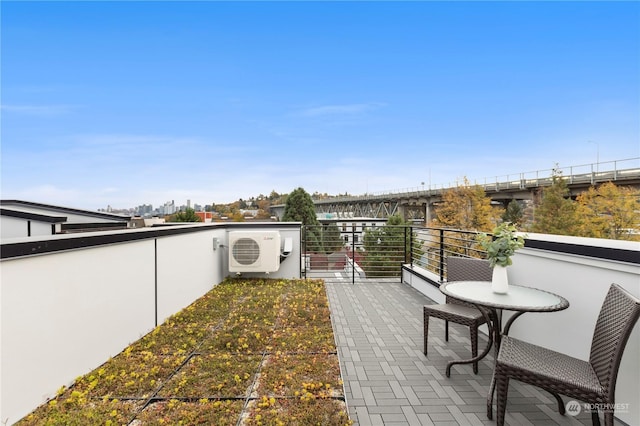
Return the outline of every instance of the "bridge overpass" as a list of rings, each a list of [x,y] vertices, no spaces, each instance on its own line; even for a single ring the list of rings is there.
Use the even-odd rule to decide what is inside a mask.
[[[376,218],[385,218],[398,213],[406,220],[414,220],[430,221],[433,207],[442,200],[442,193],[461,184],[457,183],[425,188],[424,186],[352,196],[313,200],[317,214],[335,215],[339,218],[359,217]],[[564,178],[573,197],[595,185],[611,181],[618,185],[640,188],[640,157],[635,158],[567,167],[558,169]],[[471,185],[481,185],[493,203],[499,203],[505,206],[512,200],[517,200],[526,204],[531,202],[540,189],[550,185],[552,181],[553,169],[493,177],[480,182],[470,181]],[[284,213],[284,205],[272,205],[271,213],[281,219]]]

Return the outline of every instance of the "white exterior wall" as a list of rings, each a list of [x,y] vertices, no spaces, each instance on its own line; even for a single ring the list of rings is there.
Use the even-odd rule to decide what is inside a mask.
[[[1,265],[1,333],[2,339],[0,369],[1,378],[0,403],[1,419],[13,423],[50,397],[63,385],[67,385],[77,377],[97,367],[154,327],[154,275],[153,240],[3,261]]]
[[[0,239],[23,238],[29,237],[29,231],[31,237],[40,236],[48,236],[53,235],[52,226],[60,228],[60,224],[54,224],[50,222],[46,222],[30,219],[19,218],[7,216],[0,216]]]
[[[53,223],[19,218],[7,216],[0,216],[0,239],[21,238],[29,237],[29,230],[32,236],[48,236],[53,235],[52,229]]]
[[[90,234],[95,235],[125,234],[129,232],[150,233],[150,238],[121,243],[3,260],[0,264],[0,324],[1,334],[0,357],[0,420],[12,424],[54,395],[61,386],[70,384],[75,378],[94,369],[154,328],[156,324],[156,296],[157,300],[157,325],[169,316],[190,304],[228,276],[228,228],[209,226],[200,231],[155,237],[151,233],[160,232],[151,228],[134,231],[109,231]],[[300,278],[300,229],[295,227],[278,228],[270,225],[263,230],[280,230],[282,240],[293,237],[293,251],[276,272],[268,276],[274,278]],[[71,234],[27,239],[21,241],[82,240],[87,235]],[[220,246],[214,251],[214,238],[218,238]],[[247,276],[266,276],[258,272]]]
[[[224,234],[224,230],[213,230],[187,234],[183,234],[164,237],[157,240],[158,248],[158,323],[160,324],[175,312],[179,311],[210,290],[221,281],[221,277],[215,273],[222,266],[216,252],[220,250],[213,251],[213,239],[215,235],[218,239]]]
[[[0,215],[0,238],[4,239],[26,237],[28,236],[28,221],[24,219],[17,218],[9,216]]]
[[[584,360],[588,360],[594,328],[602,303],[611,284],[617,283],[634,295],[640,298],[640,266],[625,263],[606,261],[577,256],[524,248],[513,256],[514,267],[509,269],[509,278],[510,282],[538,288],[559,294],[567,299],[570,304],[568,309],[553,313],[528,313],[523,315],[514,322],[510,335],[523,340],[532,342]],[[635,326],[626,347],[622,360],[616,388],[616,403],[629,404],[629,412],[619,411],[614,415],[629,425],[640,425],[640,322]]]
[[[52,226],[54,226],[52,223],[35,221],[31,220],[31,236],[48,236],[53,235]],[[59,223],[58,225],[54,225],[60,227]]]

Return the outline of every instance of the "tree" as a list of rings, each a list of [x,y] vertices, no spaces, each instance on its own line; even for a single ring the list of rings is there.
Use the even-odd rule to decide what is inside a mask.
[[[269,202],[273,205],[274,204],[280,204],[284,203],[283,197],[280,193],[279,195],[275,190],[272,190],[268,197]]]
[[[576,200],[577,235],[588,237],[630,240],[639,240],[640,236],[634,233],[636,229],[640,224],[640,191],[631,187],[620,187],[611,182],[607,182],[596,188],[591,186],[588,191],[581,193]]]
[[[339,228],[335,223],[331,223],[322,227],[322,241],[325,253],[330,253],[338,251],[344,247],[344,242],[341,237],[341,233]]]
[[[534,210],[534,219],[532,230],[534,232],[563,235],[576,235],[577,228],[575,221],[575,205],[570,196],[570,192],[560,170],[555,167],[552,172],[552,185],[545,187],[542,191],[542,196],[541,200]]]
[[[311,197],[303,188],[299,187],[293,191],[286,198],[285,206],[282,221],[289,222],[293,221],[298,222],[302,222],[305,227],[306,231],[302,238],[303,238],[304,251],[319,252],[323,250],[322,242],[322,238],[320,234],[319,224],[315,210],[315,206]]]
[[[239,209],[232,209],[230,213],[229,213],[227,217],[231,220],[235,222],[244,222],[245,218],[243,214],[241,213]]]
[[[264,210],[266,209],[259,208],[257,213],[255,217],[255,219],[260,220],[268,220],[271,218],[271,214],[268,209]]]
[[[523,216],[523,211],[522,207],[518,201],[514,199],[514,200],[510,201],[507,206],[502,216],[502,221],[511,223],[516,226],[520,226]]]
[[[265,198],[264,198],[257,201],[257,205],[258,209],[263,210],[267,212],[269,211],[271,204],[269,200]]]
[[[478,185],[470,185],[466,177],[463,184],[443,192],[442,197],[442,203],[435,208],[435,217],[430,226],[441,227],[448,227],[463,230],[490,231],[494,226],[500,214],[500,210],[494,209],[491,205],[491,199],[487,197],[483,188]]]
[[[287,198],[282,221],[286,222],[297,221],[301,222],[305,225],[319,225],[314,204],[311,197],[303,188],[299,187],[293,191]]]
[[[195,213],[194,209],[188,208],[183,212],[179,212],[172,216],[169,221],[172,222],[200,222],[203,220]]]
[[[306,249],[311,252],[329,254],[341,250],[344,246],[344,241],[342,240],[340,231],[338,227],[334,222],[326,225],[310,226],[305,227],[307,232]]]
[[[221,215],[222,216],[226,216],[229,212],[230,214],[230,209],[229,205],[223,204],[212,204],[212,211],[214,211]]]
[[[410,253],[410,238],[409,233],[411,229],[405,221],[398,215],[393,215],[388,218],[386,225],[382,227],[365,231],[363,239],[364,253],[364,259],[362,263],[362,267],[369,276],[397,276],[400,272],[401,264],[407,261],[406,255]]]

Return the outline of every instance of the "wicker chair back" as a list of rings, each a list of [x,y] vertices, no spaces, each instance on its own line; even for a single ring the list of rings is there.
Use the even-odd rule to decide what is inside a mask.
[[[620,362],[628,339],[640,314],[640,300],[616,284],[612,284],[604,301],[596,323],[591,348],[589,361],[606,393],[612,395],[615,390],[615,384]]]
[[[492,281],[492,269],[488,260],[482,259],[459,257],[457,256],[447,257],[447,282],[458,281]],[[452,303],[469,306],[474,306],[470,304],[451,297],[446,296],[446,303]]]

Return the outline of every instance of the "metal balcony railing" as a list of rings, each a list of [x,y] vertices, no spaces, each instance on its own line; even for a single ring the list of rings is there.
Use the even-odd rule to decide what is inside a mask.
[[[446,276],[446,257],[452,255],[483,258],[485,254],[476,243],[477,232],[450,229],[407,226],[393,226],[389,225],[367,228],[361,231],[342,232],[332,225],[304,226],[302,237],[302,276],[310,278],[334,278],[338,274],[348,277],[354,282],[356,278],[401,278],[401,267],[407,264],[419,266],[436,274],[443,280]]]

